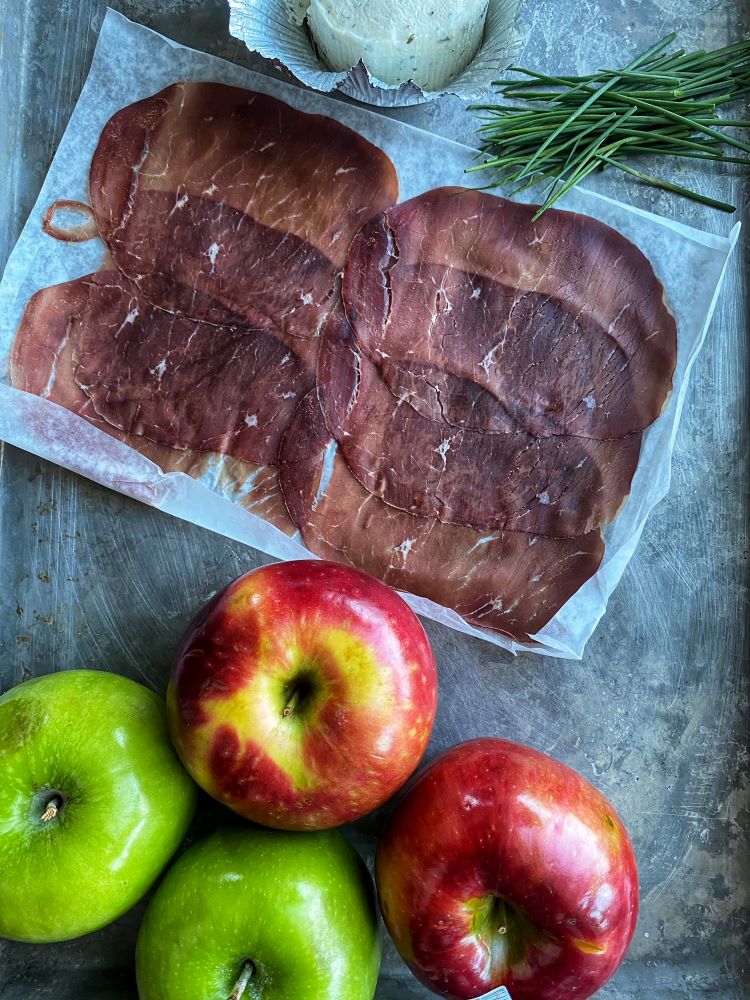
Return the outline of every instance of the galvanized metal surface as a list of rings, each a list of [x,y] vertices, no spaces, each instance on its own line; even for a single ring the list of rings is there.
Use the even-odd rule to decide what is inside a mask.
[[[675,450],[672,491],[655,513],[582,663],[510,656],[485,644],[428,623],[440,668],[441,703],[430,755],[471,736],[494,734],[529,742],[576,767],[611,797],[632,832],[640,867],[643,909],[629,959],[600,995],[603,1000],[741,998],[747,995],[750,912],[748,829],[750,798],[748,790],[747,314],[744,284],[748,238],[746,232],[727,279],[703,353],[696,366]],[[175,641],[193,611],[221,586],[265,558],[251,550],[112,493],[8,446],[0,452],[0,558],[4,577],[0,607],[0,691],[34,674],[78,666],[116,669],[163,690]],[[83,82],[104,8],[103,0],[0,0],[0,263],[4,262],[34,199]],[[750,29],[750,13],[731,0],[527,0],[522,14],[527,41],[522,64],[576,70],[615,65],[669,30],[678,30],[684,46],[709,48],[735,40]],[[136,996],[132,970],[133,945],[142,907],[114,925],[81,941],[41,948],[0,941],[0,999],[130,1000]],[[274,73],[270,65],[249,55],[228,34],[223,0],[120,0],[111,5],[178,40]],[[611,177],[597,184],[619,198],[712,231],[728,232],[729,217]],[[459,101],[445,99],[437,104],[391,112],[394,116],[462,141],[471,141],[472,123]],[[748,219],[748,184],[734,172],[681,168],[670,175],[739,206],[739,216]],[[378,1000],[426,997],[389,948]],[[380,820],[373,816],[354,831],[358,844],[371,852]]]

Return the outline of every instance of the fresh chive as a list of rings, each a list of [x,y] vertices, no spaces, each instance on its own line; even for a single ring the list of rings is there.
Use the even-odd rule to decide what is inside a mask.
[[[600,156],[603,161],[620,169],[654,186],[685,196],[709,206],[728,212],[732,212],[736,210],[734,206],[689,190],[679,185],[649,175],[635,169],[628,165],[605,156]]]
[[[603,69],[585,76],[555,76],[520,67],[510,67],[519,77],[497,80],[494,84],[505,103],[469,106],[478,114],[482,161],[467,170],[492,172],[484,190],[501,184],[514,185],[514,195],[538,184],[546,184],[537,217],[594,170],[614,167],[652,185],[730,212],[733,206],[656,177],[624,162],[634,156],[663,155],[722,163],[750,164],[750,157],[736,155],[735,151],[750,154],[750,144],[723,130],[729,128],[750,129],[750,120],[718,116],[716,109],[744,97],[750,90],[750,41],[737,42],[709,52],[664,51],[677,39],[674,32],[657,42],[621,70]]]

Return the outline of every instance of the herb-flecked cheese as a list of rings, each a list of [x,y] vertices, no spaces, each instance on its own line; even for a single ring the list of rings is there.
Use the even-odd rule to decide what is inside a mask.
[[[311,0],[307,13],[309,27],[321,55],[333,70],[348,70],[362,60],[374,78],[386,83],[398,84],[411,79],[425,90],[439,89],[457,75],[474,56],[482,40],[488,0],[369,0],[368,4],[357,0]]]

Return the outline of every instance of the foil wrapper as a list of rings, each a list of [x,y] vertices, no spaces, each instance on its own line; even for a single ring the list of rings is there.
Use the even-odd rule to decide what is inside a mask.
[[[483,39],[475,56],[462,72],[438,91],[425,91],[412,81],[399,84],[389,84],[375,78],[361,61],[349,71],[332,72],[318,56],[304,18],[305,0],[228,0],[230,11],[230,33],[245,43],[249,49],[280,64],[302,83],[321,92],[339,91],[359,101],[380,107],[394,107],[420,104],[445,95],[454,95],[468,102],[482,99],[490,86],[514,60],[521,48],[522,34],[517,20],[519,0],[490,0]]]

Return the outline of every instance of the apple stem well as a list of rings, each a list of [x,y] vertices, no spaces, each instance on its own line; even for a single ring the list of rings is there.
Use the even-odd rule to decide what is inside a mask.
[[[239,976],[229,997],[228,1000],[241,1000],[246,994],[246,990],[255,971],[254,963],[247,959],[243,964]]]

